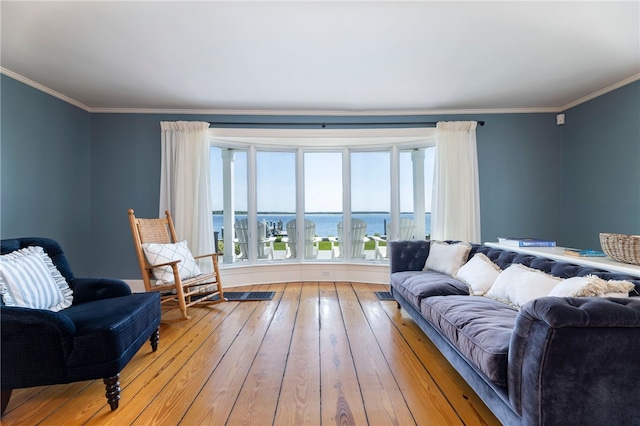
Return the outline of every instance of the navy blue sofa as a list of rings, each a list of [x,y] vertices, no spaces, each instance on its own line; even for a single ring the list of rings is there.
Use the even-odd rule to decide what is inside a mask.
[[[545,297],[532,300],[518,309],[493,299],[469,295],[468,286],[454,278],[434,271],[422,271],[430,248],[430,241],[393,241],[389,243],[390,257],[390,289],[400,308],[405,309],[424,332],[504,425],[625,425],[640,424],[640,296],[640,278],[480,245],[473,244],[469,257],[482,252],[503,269],[518,263],[563,278],[593,274],[605,279],[628,280],[636,285],[629,298],[603,298],[595,297],[575,298]]]
[[[73,302],[71,306],[58,312],[0,305],[2,415],[6,408],[13,389],[65,383],[103,378],[106,388],[107,401],[113,411],[117,409],[120,396],[119,373],[148,339],[153,351],[157,350],[159,335],[160,313],[160,296],[157,292],[132,294],[129,286],[121,280],[98,278],[75,278],[61,247],[55,240],[44,238],[19,238],[1,240],[1,255],[29,246],[41,246],[50,257],[73,291]]]

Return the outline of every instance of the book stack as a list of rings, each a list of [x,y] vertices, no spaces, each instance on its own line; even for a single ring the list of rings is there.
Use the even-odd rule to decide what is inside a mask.
[[[579,257],[603,257],[607,255],[604,252],[595,250],[587,249],[572,249],[568,248],[566,249],[565,250],[565,254],[568,255]]]
[[[556,247],[556,241],[547,240],[532,238],[518,238],[508,237],[506,238],[498,238],[498,242],[501,244],[513,246],[518,247]]]

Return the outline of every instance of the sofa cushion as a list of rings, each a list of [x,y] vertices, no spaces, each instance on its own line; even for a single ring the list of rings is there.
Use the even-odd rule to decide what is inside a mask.
[[[436,272],[430,271],[425,272],[421,271],[405,271],[391,274],[390,282],[393,287],[406,299],[418,309],[420,306],[420,300],[425,297],[434,296],[459,295],[469,295],[469,287],[461,281],[448,275]]]
[[[420,306],[421,314],[448,339],[464,357],[468,360],[490,380],[501,386],[507,386],[507,373],[509,344],[518,311],[501,302],[489,298],[473,296],[437,296],[423,299]]]

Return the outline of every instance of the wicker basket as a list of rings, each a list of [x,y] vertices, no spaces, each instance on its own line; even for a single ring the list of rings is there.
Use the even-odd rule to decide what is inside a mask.
[[[640,265],[640,236],[636,235],[631,235],[607,233],[600,233],[600,241],[603,251],[612,258],[618,261],[631,264]]]

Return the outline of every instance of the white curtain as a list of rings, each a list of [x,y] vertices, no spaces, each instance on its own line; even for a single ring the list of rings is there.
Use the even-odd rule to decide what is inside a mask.
[[[162,148],[160,201],[159,205],[160,217],[164,216],[165,210],[169,210],[172,215],[177,235],[179,239],[188,241],[189,248],[195,256],[214,252],[214,239],[212,217],[212,207],[210,185],[210,149],[207,133],[209,122],[180,122],[161,122],[161,142]],[[202,264],[200,268],[212,269]]]
[[[436,148],[432,200],[432,223],[431,238],[435,240],[459,240],[477,243],[481,243],[480,226],[480,213],[476,134],[477,122],[437,122]]]

